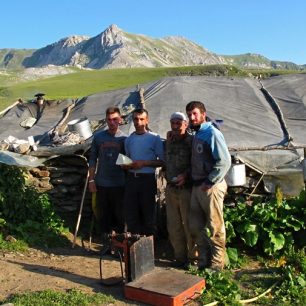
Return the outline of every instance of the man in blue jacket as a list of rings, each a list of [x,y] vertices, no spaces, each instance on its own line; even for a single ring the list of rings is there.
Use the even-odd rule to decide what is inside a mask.
[[[203,103],[198,101],[191,101],[186,106],[186,112],[188,116],[191,128],[195,130],[195,135],[193,140],[192,149],[191,169],[193,183],[190,208],[189,223],[191,234],[198,248],[198,269],[208,268],[219,270],[224,267],[226,251],[225,246],[226,236],[223,215],[223,201],[227,189],[227,185],[224,178],[231,165],[231,157],[222,134],[211,122],[207,121],[206,114],[206,109]]]

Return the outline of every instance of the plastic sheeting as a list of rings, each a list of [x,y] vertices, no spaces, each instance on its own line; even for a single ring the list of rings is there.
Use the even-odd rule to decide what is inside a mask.
[[[39,111],[37,104],[33,102],[29,103],[20,104],[14,107],[7,112],[0,120],[0,141],[5,139],[10,135],[15,137],[21,139],[27,140],[29,136],[33,136],[35,141],[43,142],[43,140],[49,141],[48,132],[54,127],[55,127],[62,118],[65,111],[68,106],[73,103],[72,100],[64,100],[62,101],[47,101],[41,110]],[[35,124],[30,128],[25,128],[20,125],[24,121],[30,118],[38,118]]]
[[[185,112],[185,107],[188,102],[194,100],[202,101],[206,105],[208,116],[213,119],[223,120],[221,128],[229,147],[236,150],[266,148],[273,146],[285,144],[285,137],[275,112],[260,89],[261,85],[257,80],[246,78],[199,77],[175,77],[167,78],[141,86],[144,90],[145,106],[149,110],[150,122],[149,127],[164,138],[170,128],[169,119],[171,113],[177,111]],[[139,95],[135,87],[128,89],[93,95],[81,100],[73,111],[72,120],[85,115],[91,120],[98,120],[105,117],[105,108],[111,105],[126,106],[130,104],[139,105]],[[132,122],[121,128],[127,133],[133,132],[134,128]]]
[[[263,85],[275,100],[281,111],[285,124],[290,136],[292,137],[292,141],[295,146],[305,146],[306,138],[306,74],[297,74],[295,75],[287,75],[272,77],[262,81]]]
[[[306,74],[299,75],[288,75],[266,79],[261,82],[252,78],[233,78],[202,76],[186,77],[188,76],[166,78],[153,82],[123,89],[101,93],[85,97],[78,101],[66,121],[86,117],[91,121],[98,121],[105,118],[105,111],[107,107],[116,105],[122,108],[130,106],[140,107],[139,89],[144,88],[145,106],[149,112],[149,125],[150,129],[165,138],[170,126],[169,119],[172,112],[180,111],[185,113],[185,105],[192,100],[198,100],[204,102],[209,118],[222,120],[221,130],[232,153],[237,155],[249,165],[254,167],[267,176],[269,172],[281,171],[288,174],[293,171],[302,173],[301,161],[303,156],[295,150],[281,150],[288,145],[288,134],[294,139],[291,145],[306,147]],[[20,123],[28,117],[35,117],[37,110],[34,104],[30,105],[16,106],[7,112],[0,120],[0,141],[10,135],[26,140],[28,136],[34,136],[35,140],[48,144],[48,131],[55,127],[62,118],[66,107],[71,104],[70,100],[64,101],[50,101],[41,114],[39,119],[33,127],[27,129],[21,128]],[[73,153],[75,148],[41,148],[32,153],[38,156],[43,151],[50,155],[60,153],[64,155],[66,151]],[[135,130],[130,115],[127,115],[125,119],[127,123],[121,127],[123,131],[129,134]],[[262,85],[272,98],[268,99],[266,94],[262,89]]]
[[[32,156],[18,154],[13,152],[5,151],[0,151],[0,162],[9,165],[17,166],[22,167],[29,167],[31,168],[36,167],[44,165],[42,164],[48,159],[46,158],[39,158]]]

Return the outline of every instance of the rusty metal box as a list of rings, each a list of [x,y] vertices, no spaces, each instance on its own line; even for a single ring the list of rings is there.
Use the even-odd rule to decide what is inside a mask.
[[[155,268],[155,269],[136,280],[125,284],[124,289],[125,298],[146,303],[150,305],[163,306],[181,306],[194,299],[200,295],[205,286],[205,280],[200,277],[175,270],[169,270]]]

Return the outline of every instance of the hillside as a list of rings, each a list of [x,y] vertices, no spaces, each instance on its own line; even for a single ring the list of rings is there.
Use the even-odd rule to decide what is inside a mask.
[[[245,54],[228,56],[230,55],[223,55],[223,56],[228,64],[231,64],[237,66],[241,68],[250,69],[280,69],[297,70],[301,70],[306,68],[305,65],[298,65],[294,63],[290,62],[286,62],[269,60],[269,59],[259,54],[256,54],[249,53]]]
[[[159,67],[174,67],[200,65],[205,65],[226,64],[235,65],[242,68],[265,69],[292,69],[296,70],[305,69],[305,66],[300,66],[290,62],[283,62],[270,60],[261,55],[251,53],[239,55],[218,55],[191,41],[183,37],[173,36],[162,38],[152,38],[146,35],[127,33],[115,25],[111,25],[105,30],[96,36],[92,37],[74,35],[60,40],[45,47],[36,50],[0,49],[0,68],[8,70],[41,67],[50,65],[63,66],[74,66],[80,68],[102,69],[109,68]]]
[[[17,74],[13,72],[0,73],[0,81],[2,85],[0,88],[0,111],[20,98],[23,100],[31,100],[37,92],[45,92],[47,99],[55,99],[78,98],[99,92],[128,87],[148,82],[169,76],[190,75],[237,76],[241,75],[246,76],[247,72],[238,69],[232,66],[220,65],[205,65],[207,66],[180,67],[164,68],[166,67],[154,68],[136,68],[114,69],[104,69],[100,70],[71,68],[60,66],[47,66],[43,68],[26,68],[23,73]]]
[[[31,56],[35,50],[36,49],[11,49],[5,48],[7,49],[0,49],[0,69],[7,69],[11,70],[20,69],[24,68],[23,63],[24,59]]]

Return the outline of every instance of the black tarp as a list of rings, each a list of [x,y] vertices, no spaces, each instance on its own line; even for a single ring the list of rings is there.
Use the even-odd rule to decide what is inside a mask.
[[[303,154],[294,148],[301,147],[306,147],[306,74],[286,75],[268,78],[261,81],[253,78],[241,78],[198,76],[186,76],[166,78],[145,84],[134,85],[134,87],[94,94],[77,101],[69,116],[67,121],[80,118],[86,117],[91,121],[98,121],[105,118],[105,111],[108,106],[116,105],[124,109],[132,109],[140,106],[139,88],[144,88],[145,107],[149,110],[150,129],[165,138],[166,132],[170,129],[169,118],[171,113],[177,111],[185,112],[185,106],[189,101],[196,100],[202,101],[206,106],[208,115],[212,120],[219,119],[223,122],[220,126],[230,151],[263,174],[274,173],[281,170],[283,174],[302,171],[301,162]],[[29,112],[28,106],[16,106],[6,113],[0,120],[0,141],[10,135],[26,140],[28,136],[35,136],[35,140],[42,140],[46,145],[48,141],[48,132],[58,124],[62,118],[66,108],[72,101],[52,101],[44,110],[40,119],[32,128],[26,130],[20,126],[20,122],[33,113]],[[48,155],[63,155],[67,152],[71,153],[81,149],[82,145],[68,147],[40,146],[37,151],[30,153],[37,156]],[[129,135],[134,129],[131,117],[126,115],[126,124],[121,127]],[[90,138],[83,147],[88,149],[90,142]]]

